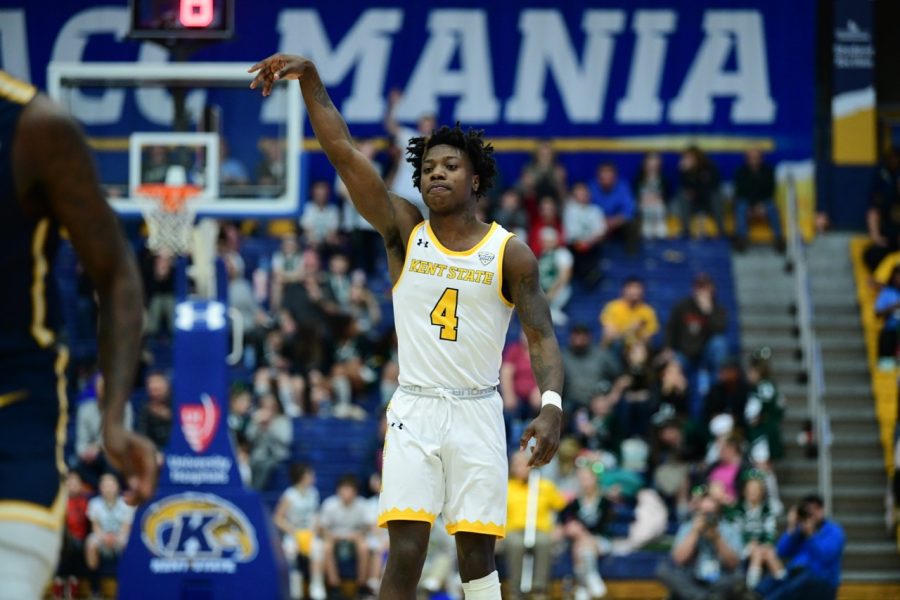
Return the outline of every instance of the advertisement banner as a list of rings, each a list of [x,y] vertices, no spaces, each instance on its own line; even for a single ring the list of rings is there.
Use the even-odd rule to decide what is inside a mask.
[[[712,153],[728,180],[749,143],[764,147],[774,161],[811,159],[813,142],[815,1],[811,0],[679,1],[671,0],[601,0],[586,2],[458,1],[444,4],[394,0],[331,2],[236,2],[235,39],[206,46],[190,58],[197,61],[246,61],[248,65],[277,51],[303,54],[313,59],[355,136],[385,136],[383,121],[392,89],[403,93],[396,117],[410,124],[424,113],[436,113],[440,122],[484,128],[497,147],[505,185],[512,185],[539,138],[550,138],[566,163],[570,181],[590,179],[599,159],[618,161],[624,175],[631,177],[643,151],[662,150],[667,169],[674,170],[678,153],[691,142]],[[0,58],[5,69],[42,87],[49,61],[170,61],[170,52],[155,43],[128,39],[129,13],[127,2],[53,0],[0,8]],[[103,113],[113,136],[148,128],[155,112],[139,90],[132,90]],[[249,92],[235,108],[247,120],[275,122],[282,118],[272,104]],[[240,130],[228,132],[233,155],[250,166],[259,161],[256,140],[242,139]],[[321,153],[311,152],[307,181],[333,178]]]

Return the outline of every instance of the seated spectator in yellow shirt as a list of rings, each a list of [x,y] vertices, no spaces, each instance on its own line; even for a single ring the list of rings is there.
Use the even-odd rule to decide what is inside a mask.
[[[529,479],[528,455],[524,452],[517,452],[510,458],[510,476],[508,490],[508,502],[506,534],[503,546],[506,559],[510,598],[517,599],[521,597],[522,568],[525,549],[524,541],[528,511]],[[567,505],[567,500],[550,479],[541,479],[538,486],[535,539],[533,551],[534,559],[533,565],[532,592],[538,594],[547,593],[551,566],[551,550],[556,520],[556,513]]]
[[[633,277],[627,279],[623,284],[620,298],[609,302],[602,311],[599,318],[603,331],[603,343],[607,345],[618,343],[629,345],[635,342],[646,342],[659,331],[659,323],[654,309],[648,304],[644,302],[645,288],[643,281],[637,278]]]

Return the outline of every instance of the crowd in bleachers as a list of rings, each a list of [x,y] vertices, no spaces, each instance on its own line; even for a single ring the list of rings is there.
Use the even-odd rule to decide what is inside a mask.
[[[516,181],[479,205],[479,212],[525,239],[538,257],[541,279],[564,350],[566,424],[559,457],[541,473],[532,590],[546,594],[550,579],[567,578],[577,598],[601,597],[605,588],[601,571],[614,571],[617,558],[660,547],[660,540],[675,535],[671,560],[659,573],[677,598],[706,597],[682,592],[688,580],[702,591],[723,586],[738,563],[748,565],[735,580],[775,587],[788,573],[774,548],[776,519],[786,516],[779,499],[775,465],[784,452],[780,426],[785,404],[771,376],[772,352],[760,348],[747,362],[740,357],[732,289],[729,266],[712,274],[706,266],[728,261],[727,244],[715,242],[687,265],[672,264],[673,279],[653,282],[654,299],[648,299],[646,248],[676,237],[699,237],[711,231],[697,216],[714,221],[714,237],[725,236],[725,206],[734,206],[735,248],[742,251],[747,241],[748,215],[768,218],[779,250],[785,246],[774,197],[774,173],[758,150],[750,149],[731,186],[724,186],[714,160],[697,148],[686,148],[671,179],[662,171],[660,155],[648,153],[632,178],[607,161],[598,165],[594,181],[571,182],[549,143],[543,142]],[[355,581],[360,594],[376,591],[387,542],[383,531],[374,526],[384,428],[375,426],[398,383],[396,346],[384,254],[377,234],[354,211],[341,184],[316,180],[296,223],[221,222],[218,251],[228,274],[228,301],[244,315],[246,346],[241,363],[232,370],[228,420],[244,481],[274,501],[276,524],[293,567],[292,592],[318,599],[345,580]],[[60,570],[60,580],[101,570],[102,557],[115,557],[129,526],[123,510],[113,531],[84,502],[89,490],[100,490],[106,513],[119,509],[99,444],[99,414],[95,401],[102,393],[90,339],[95,315],[89,285],[69,284],[76,309],[70,330],[76,358],[77,430],[68,461],[72,470],[67,549],[87,562]],[[142,369],[129,422],[164,449],[172,426],[171,357],[175,295],[173,258],[141,252],[148,321]],[[527,342],[513,325],[499,376],[508,437],[513,443],[540,408],[540,392],[530,368]],[[521,454],[511,453],[507,537],[500,546],[510,597],[519,598],[528,474]],[[422,590],[458,597],[452,546],[441,527],[435,527]],[[355,431],[366,437],[340,456],[314,447],[316,431]],[[396,161],[402,142],[389,150],[385,178],[394,189],[409,194],[405,164]],[[611,276],[607,263],[620,260],[633,271]],[[654,261],[690,247],[657,247]],[[411,134],[388,118],[388,130],[399,139]],[[816,499],[801,506],[806,523]],[[649,567],[636,575],[653,576],[658,552]],[[374,144],[362,142],[374,158]]]

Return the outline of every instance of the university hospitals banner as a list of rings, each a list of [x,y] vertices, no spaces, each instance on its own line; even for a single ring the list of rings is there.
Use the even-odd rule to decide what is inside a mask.
[[[636,0],[543,2],[510,0],[435,2],[368,0],[317,2],[260,0],[236,3],[235,39],[199,51],[191,60],[253,61],[277,51],[306,54],[314,60],[355,135],[382,136],[387,94],[394,88],[405,92],[397,116],[412,123],[422,112],[437,112],[441,122],[483,127],[496,142],[506,182],[514,181],[536,138],[553,138],[569,168],[571,181],[590,178],[600,157],[616,159],[629,177],[644,150],[663,150],[667,168],[674,170],[678,151],[693,142],[714,153],[726,178],[730,178],[749,142],[763,146],[776,160],[811,161],[813,138],[815,0]],[[43,87],[48,61],[167,61],[168,53],[158,45],[126,39],[129,20],[127,2],[53,0],[12,4],[3,0],[0,4],[0,59],[5,69]],[[111,127],[147,130],[146,106],[132,101],[118,103],[107,116]],[[237,108],[249,119],[279,120],[273,107],[250,93]],[[240,140],[240,132],[231,132],[234,155],[251,165],[257,160],[255,140]],[[312,178],[331,176],[323,156],[314,152],[309,162]]]

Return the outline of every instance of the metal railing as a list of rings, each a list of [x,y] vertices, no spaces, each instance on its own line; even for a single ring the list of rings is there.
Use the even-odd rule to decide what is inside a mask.
[[[826,510],[830,513],[832,504],[832,478],[830,421],[824,401],[825,383],[821,347],[816,336],[814,326],[814,308],[805,245],[800,229],[796,188],[793,176],[788,173],[787,182],[787,261],[793,272],[796,310],[803,365],[807,387],[807,410],[812,429],[813,439],[818,446],[817,465],[818,488],[823,498]]]

